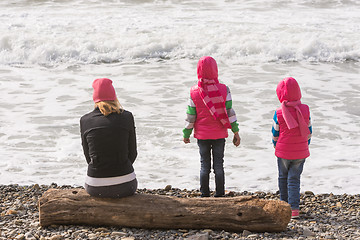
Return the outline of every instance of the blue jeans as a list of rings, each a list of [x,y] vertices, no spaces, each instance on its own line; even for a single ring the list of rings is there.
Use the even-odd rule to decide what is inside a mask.
[[[201,160],[200,181],[200,190],[203,197],[207,197],[210,196],[209,181],[209,176],[211,169],[211,152],[213,157],[213,168],[215,175],[215,179],[216,191],[215,196],[223,196],[225,193],[224,185],[225,183],[224,169],[223,167],[224,157],[225,139],[207,140],[202,140],[198,139],[197,141],[199,148],[200,156]]]
[[[280,194],[280,199],[289,203],[292,209],[299,209],[300,195],[300,177],[303,170],[304,162],[305,164],[305,159],[288,160],[286,159],[278,158],[278,171],[279,173],[278,182]]]

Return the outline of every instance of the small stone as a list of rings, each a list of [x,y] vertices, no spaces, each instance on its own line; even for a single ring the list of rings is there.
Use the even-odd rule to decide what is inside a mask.
[[[98,228],[93,231],[98,232],[105,232],[109,230],[106,228]]]
[[[16,225],[20,225],[23,224],[23,221],[18,219],[14,221],[15,226]]]
[[[165,191],[169,191],[173,188],[172,187],[171,185],[167,185],[164,189]]]
[[[197,234],[189,237],[185,239],[190,240],[209,240],[209,233],[208,232],[201,234]]]
[[[251,234],[246,237],[250,238],[257,238],[260,236],[257,234]]]
[[[231,191],[229,191],[226,195],[230,197],[234,197],[235,196],[235,192]]]
[[[190,235],[190,234],[191,233],[187,232],[183,234],[182,237],[186,237]]]
[[[245,237],[246,237],[250,235],[252,233],[250,231],[246,230],[244,230],[242,234],[244,238]]]
[[[127,234],[124,232],[113,232],[109,235],[112,237],[123,237]]]
[[[34,238],[33,234],[31,232],[27,232],[25,235],[26,240],[27,239],[32,238]]]
[[[336,207],[341,208],[342,206],[341,202],[337,202],[336,205]]]
[[[51,240],[63,240],[63,237],[60,235],[55,235],[53,236],[52,236],[48,239]]]
[[[17,240],[24,240],[25,239],[25,235],[23,234],[19,234],[21,235],[18,235],[14,238]]]
[[[39,226],[39,222],[32,222],[31,224],[30,222],[30,227],[33,228],[38,228]]]
[[[6,213],[5,215],[17,215],[18,213],[18,211],[11,209],[9,209]]]
[[[89,233],[88,238],[91,240],[97,239],[97,235],[95,234],[90,234]]]
[[[32,234],[34,235],[34,238],[39,239],[41,237],[36,233]]]
[[[330,235],[326,235],[325,238],[326,239],[335,239],[334,236]]]
[[[236,234],[238,233],[234,233],[232,234],[230,239],[235,238],[235,239],[240,238],[240,235]]]
[[[22,204],[18,204],[17,209],[18,210],[25,210],[25,206]]]
[[[306,238],[307,237],[315,236],[315,233],[306,228],[303,230],[303,234]]]
[[[121,238],[121,240],[135,240],[135,238],[133,237],[123,237],[125,238]]]
[[[305,195],[310,196],[314,196],[315,194],[311,191],[305,191]]]

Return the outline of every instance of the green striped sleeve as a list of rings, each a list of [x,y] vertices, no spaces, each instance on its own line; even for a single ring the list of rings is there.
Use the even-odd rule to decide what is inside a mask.
[[[190,138],[191,135],[193,130],[192,128],[190,129],[184,128],[183,131],[183,138]]]
[[[226,109],[231,109],[232,107],[232,100],[229,100],[225,102]]]
[[[239,123],[238,125],[237,121],[233,122],[231,124],[232,129],[231,127],[231,129],[233,133],[239,132],[239,126],[238,128]]]
[[[196,115],[196,107],[187,106],[187,110],[186,113],[192,115]]]

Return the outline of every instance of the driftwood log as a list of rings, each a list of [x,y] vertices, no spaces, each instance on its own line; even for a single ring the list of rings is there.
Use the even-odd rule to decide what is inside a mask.
[[[119,199],[99,198],[92,197],[86,193],[84,189],[50,189],[39,199],[39,217],[41,226],[58,225],[79,225],[110,226],[129,227],[153,229],[213,229],[238,232],[243,230],[247,230],[255,232],[277,232],[286,230],[291,217],[291,210],[288,204],[279,200],[266,200],[251,196],[219,198],[180,198],[172,196],[145,194],[138,194],[128,197]]]

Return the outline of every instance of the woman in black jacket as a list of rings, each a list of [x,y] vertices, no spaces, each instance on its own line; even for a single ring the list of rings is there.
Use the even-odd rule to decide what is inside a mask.
[[[103,197],[118,198],[133,195],[137,188],[137,181],[133,166],[132,166],[137,156],[137,152],[136,137],[134,119],[132,113],[123,109],[118,100],[111,80],[106,78],[101,78],[94,81],[92,85],[93,89],[93,99],[95,103],[95,109],[91,112],[81,117],[80,122],[80,127],[83,150],[88,166],[85,188],[90,195],[98,197]]]

